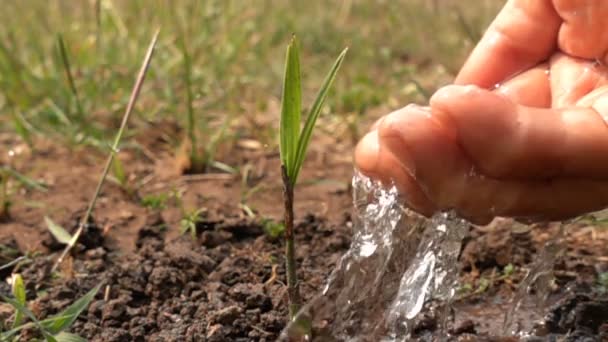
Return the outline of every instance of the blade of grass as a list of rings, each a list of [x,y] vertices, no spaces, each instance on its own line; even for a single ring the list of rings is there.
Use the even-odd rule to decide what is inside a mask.
[[[196,169],[199,165],[200,161],[198,155],[198,146],[196,132],[196,123],[193,104],[194,98],[192,90],[192,85],[191,74],[192,76],[191,58],[186,45],[185,39],[182,32],[179,45],[182,53],[183,61],[183,73],[186,89],[187,111],[187,134],[191,144],[190,159],[193,169]]]
[[[80,99],[73,77],[70,64],[62,35],[58,34],[57,38],[58,46],[63,65],[65,70],[66,76],[70,90],[74,98],[76,105],[78,122],[81,123],[84,118],[84,113],[82,105]]]
[[[44,183],[35,180],[24,175],[9,167],[0,167],[0,169],[4,169],[5,173],[16,179],[20,183],[28,188],[37,190],[42,192],[46,192],[47,188]]]
[[[0,295],[0,298],[7,303],[14,307],[17,312],[20,312],[28,317],[40,331],[43,335],[47,341],[56,341],[49,333],[41,323],[35,316],[26,306],[22,304],[17,300],[4,296]]]
[[[143,84],[156,44],[160,30],[157,30],[152,39],[138,75],[134,86],[119,129],[115,138],[112,148],[105,165],[101,176],[92,199],[87,208],[86,212],[81,221],[78,228],[69,244],[66,247],[52,268],[53,273],[76,243],[89,219],[110,169],[119,144]]]
[[[13,336],[22,330],[37,327],[36,323],[32,322],[28,322],[15,328],[0,333],[0,341],[2,342],[9,341],[13,341],[9,339],[9,338]],[[52,324],[55,320],[68,318],[69,317],[61,316],[57,316],[59,317],[55,317],[39,321],[39,323],[43,326],[48,324]]]
[[[69,244],[72,238],[72,237],[64,228],[57,224],[48,217],[46,216],[45,215],[44,219],[48,229],[56,240],[62,244]]]
[[[62,332],[53,337],[55,337],[57,341],[58,342],[87,342],[87,340],[83,338],[78,335],[64,332]]]
[[[98,54],[101,55],[102,43],[102,19],[101,4],[101,0],[95,0],[95,8],[96,30],[96,49]]]
[[[26,305],[26,294],[25,287],[22,276],[16,273],[13,277],[12,289],[13,295],[20,304],[24,306]],[[16,310],[15,317],[12,326],[14,328],[18,327],[21,323],[23,319],[23,314],[20,310]]]
[[[335,61],[325,79],[323,84],[318,93],[309,113],[297,143],[297,150],[295,158],[294,174],[290,178],[294,186],[297,181],[297,178],[304,161],[308,146],[316,122],[320,114],[323,104],[332,85],[335,79],[336,75],[342,64],[348,48],[345,48]]]
[[[299,54],[297,41],[294,35],[287,49],[283,88],[280,127],[280,148],[281,162],[285,167],[290,178],[295,174],[294,170],[298,139],[300,127],[301,107],[301,86]]]
[[[53,319],[50,324],[42,324],[46,330],[53,334],[57,334],[70,327],[81,313],[86,309],[100,289],[103,284],[99,284],[65,309],[56,315],[52,317]],[[62,319],[54,319],[59,317],[65,317]]]

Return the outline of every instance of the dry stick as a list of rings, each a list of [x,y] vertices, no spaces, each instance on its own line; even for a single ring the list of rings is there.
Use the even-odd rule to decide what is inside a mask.
[[[297,279],[295,254],[294,231],[294,213],[293,206],[294,192],[293,185],[287,173],[287,170],[283,164],[281,167],[284,190],[283,194],[285,210],[284,212],[285,230],[284,232],[285,244],[287,288],[289,303],[289,313],[290,319],[293,319],[298,311],[301,303],[299,291],[299,284]]]
[[[65,257],[77,242],[85,226],[88,222],[108,173],[113,161],[118,148],[119,143],[121,139],[129,118],[139,94],[147,72],[159,34],[159,30],[157,30],[154,35],[150,44],[141,68],[138,75],[122,121],[111,150],[103,170],[101,177],[97,186],[93,197],[88,207],[84,216],[80,222],[76,232],[66,247],[53,267],[51,272],[54,272],[61,263]]]

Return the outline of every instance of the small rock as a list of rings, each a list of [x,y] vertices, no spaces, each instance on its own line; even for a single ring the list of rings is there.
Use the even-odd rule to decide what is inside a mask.
[[[226,336],[226,332],[224,327],[220,324],[216,324],[209,327],[206,337],[208,342],[218,342],[225,341]]]
[[[116,300],[111,300],[106,303],[103,307],[102,312],[102,320],[106,321],[107,320],[114,319],[118,320],[125,314],[126,310],[126,306],[123,300],[119,299],[114,299]]]
[[[213,312],[210,317],[211,321],[223,324],[232,324],[236,318],[237,319],[241,312],[241,308],[236,305],[230,306],[217,311]]]
[[[91,249],[87,251],[86,250],[85,257],[88,259],[100,259],[104,257],[107,253],[105,249],[103,247],[99,247],[97,248]]]
[[[463,320],[465,321],[458,322],[450,331],[451,334],[458,335],[465,334],[467,333],[474,334],[476,333],[475,326],[474,322],[471,320]]]

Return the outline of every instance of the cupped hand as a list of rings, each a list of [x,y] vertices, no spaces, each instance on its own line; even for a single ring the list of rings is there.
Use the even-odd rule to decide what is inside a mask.
[[[394,182],[410,207],[426,215],[442,210],[453,209],[476,223],[485,223],[497,215],[533,219],[563,219],[608,206],[608,45],[608,0],[509,0],[489,28],[462,68],[453,85],[442,88],[432,96],[429,107],[407,106],[380,119],[358,145],[355,153],[356,165],[363,173],[387,183]]]

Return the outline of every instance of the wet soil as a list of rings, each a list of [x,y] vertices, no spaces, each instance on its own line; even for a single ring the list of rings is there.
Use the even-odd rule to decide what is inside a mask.
[[[137,137],[144,148],[137,150],[124,149],[119,155],[132,182],[138,185],[134,192],[109,182],[103,190],[92,220],[79,244],[55,274],[49,272],[63,246],[55,241],[45,228],[45,214],[69,230],[74,230],[94,189],[105,156],[89,148],[68,149],[49,142],[40,142],[33,151],[27,149],[11,164],[18,170],[45,182],[50,189],[46,192],[22,189],[14,196],[11,216],[0,223],[0,262],[4,264],[22,255],[27,257],[15,266],[0,270],[3,280],[13,272],[21,273],[26,281],[31,308],[40,318],[57,312],[98,284],[103,284],[101,292],[70,330],[92,341],[275,341],[286,322],[286,294],[281,241],[268,235],[264,229],[268,222],[280,221],[282,213],[281,191],[277,153],[247,138],[236,142],[224,160],[239,167],[239,173],[232,174],[216,171],[194,175],[179,175],[173,158],[174,150],[167,147],[161,135],[157,129]],[[556,234],[553,227],[540,225],[525,229],[505,220],[498,220],[486,227],[472,227],[465,241],[460,260],[460,287],[449,326],[453,341],[514,341],[518,338],[497,338],[512,296],[543,243]],[[338,141],[335,133],[315,140],[296,195],[297,239],[300,286],[304,299],[309,298],[322,288],[328,275],[349,245],[351,202],[349,183],[352,172],[352,142]],[[580,224],[569,229],[565,254],[555,264],[555,279],[544,311],[534,303],[525,303],[515,320],[525,330],[534,329],[539,337],[529,341],[608,341],[608,229],[600,226]],[[202,209],[195,238],[179,233],[180,220],[186,211]],[[421,341],[436,329],[437,322],[431,310],[418,321],[416,336]],[[142,197],[167,193],[168,201],[158,208],[144,207]],[[13,137],[2,135],[2,146],[19,146],[20,142]],[[6,282],[0,282],[0,293],[8,294],[10,289]],[[8,317],[6,308],[0,303],[0,320]]]

